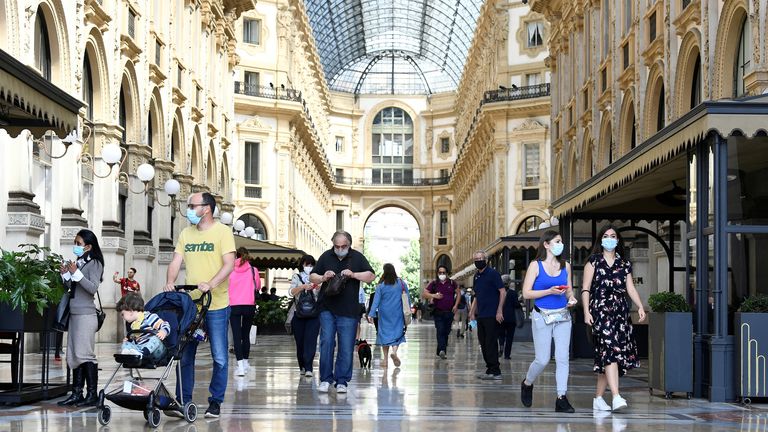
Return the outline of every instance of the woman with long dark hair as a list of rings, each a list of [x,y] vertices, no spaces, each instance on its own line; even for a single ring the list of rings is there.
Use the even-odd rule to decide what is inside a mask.
[[[640,321],[644,321],[646,315],[640,298],[633,284],[631,262],[625,258],[622,239],[617,229],[611,225],[606,225],[600,230],[587,263],[584,268],[582,298],[586,325],[592,326],[595,354],[593,371],[598,374],[597,379],[596,395],[593,401],[593,410],[602,411],[618,411],[627,408],[627,401],[619,394],[619,377],[624,375],[629,369],[639,367],[637,348],[634,338],[627,295],[637,307]],[[613,396],[612,405],[608,405],[602,398],[607,385]]]
[[[258,269],[251,264],[252,260],[246,247],[241,247],[236,250],[236,259],[233,271],[230,275],[229,293],[230,307],[230,324],[232,332],[235,356],[238,364],[235,370],[235,375],[242,376],[246,374],[250,368],[248,361],[250,349],[250,331],[253,323],[255,312],[255,292],[260,289],[260,278]]]
[[[312,297],[305,297],[310,303],[314,299],[316,313],[311,314],[312,316],[300,316],[295,312],[291,324],[296,346],[296,352],[300,373],[307,377],[313,377],[313,364],[317,349],[317,344],[320,331],[319,311],[317,302],[320,285],[310,283],[309,276],[316,263],[315,257],[309,255],[304,255],[301,260],[299,272],[292,277],[289,293],[296,302],[300,301],[302,295],[306,296],[311,295]]]
[[[555,350],[557,398],[555,404],[556,412],[575,412],[566,396],[569,372],[569,351],[572,322],[568,307],[577,304],[573,294],[571,265],[562,256],[564,246],[561,235],[555,230],[547,230],[541,236],[535,261],[529,265],[522,288],[524,298],[534,300],[534,310],[531,315],[535,354],[535,359],[530,365],[525,378],[521,385],[521,398],[524,406],[530,407],[532,403],[533,383],[549,363],[551,355],[551,346],[554,339]]]
[[[104,260],[96,235],[91,230],[83,229],[78,232],[74,240],[73,253],[77,259],[73,262],[69,261],[61,266],[60,271],[65,286],[68,291],[70,312],[68,327],[66,359],[68,366],[73,372],[72,394],[58,405],[62,406],[95,406],[98,401],[97,388],[98,372],[97,359],[94,351],[95,337],[98,330],[97,310],[94,301],[94,297],[103,278]],[[87,382],[87,392],[84,398],[82,393],[84,382]]]
[[[408,293],[408,288],[405,282],[398,277],[393,265],[388,263],[383,265],[383,273],[376,288],[372,308],[367,320],[372,323],[374,318],[378,316],[379,320],[377,339],[377,345],[381,345],[383,350],[383,361],[382,368],[387,368],[389,357],[397,368],[402,363],[397,355],[397,351],[400,344],[405,343],[405,329],[402,300],[402,292]],[[389,355],[390,346],[393,351]]]

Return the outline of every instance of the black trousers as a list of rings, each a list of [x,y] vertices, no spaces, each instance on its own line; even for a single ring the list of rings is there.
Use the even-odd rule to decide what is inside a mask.
[[[313,371],[313,363],[317,350],[317,346],[320,329],[320,322],[319,317],[302,319],[295,316],[292,320],[291,324],[296,345],[296,353],[299,366],[307,371]]]
[[[250,340],[249,336],[251,327],[252,327],[255,314],[255,307],[251,305],[238,305],[230,307],[230,324],[232,331],[235,356],[238,361],[249,358],[250,346]]]
[[[516,328],[516,323],[513,321],[505,321],[501,324],[499,324],[499,332],[498,337],[499,351],[503,348],[504,358],[510,358],[513,341]]]
[[[478,337],[486,367],[486,374],[497,375],[501,375],[500,364],[498,358],[498,323],[494,317],[478,318],[477,323]]]

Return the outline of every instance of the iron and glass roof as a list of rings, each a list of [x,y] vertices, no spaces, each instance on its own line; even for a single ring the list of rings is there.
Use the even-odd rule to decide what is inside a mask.
[[[304,0],[328,84],[332,90],[360,94],[428,94],[456,90],[472,40],[483,0]]]

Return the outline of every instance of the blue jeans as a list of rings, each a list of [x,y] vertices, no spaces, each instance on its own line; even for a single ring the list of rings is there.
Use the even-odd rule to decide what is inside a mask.
[[[351,380],[354,348],[354,343],[358,322],[358,318],[335,315],[328,311],[322,311],[319,317],[321,330],[320,335],[320,382],[336,383],[336,385],[346,385]],[[334,354],[337,336],[339,345],[334,367]]]
[[[447,351],[447,346],[453,320],[453,315],[452,311],[434,311],[433,317],[437,335],[437,349],[436,354],[438,354],[442,351]]]
[[[208,402],[223,402],[227,385],[228,373],[228,330],[230,307],[217,310],[208,311],[205,318],[204,326],[211,348],[211,353],[214,363],[212,377],[209,387],[210,396]],[[182,354],[181,365],[181,379],[177,376],[176,393],[182,404],[192,400],[192,392],[195,381],[195,357],[198,344],[198,340],[192,339],[187,344]],[[183,395],[179,386],[180,381],[183,386]]]
[[[151,336],[149,339],[141,343],[130,340],[123,342],[121,349],[132,349],[144,354],[144,348],[148,351],[153,361],[156,363],[164,358],[166,351],[164,343],[156,336]]]

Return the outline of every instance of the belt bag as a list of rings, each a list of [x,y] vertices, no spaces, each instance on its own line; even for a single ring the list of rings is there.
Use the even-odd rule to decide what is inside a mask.
[[[542,317],[546,325],[548,325],[553,323],[569,321],[571,320],[571,314],[567,307],[556,309],[542,309],[537,307],[536,309]]]

